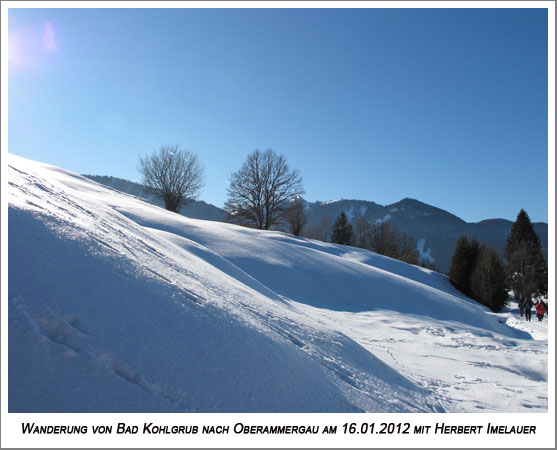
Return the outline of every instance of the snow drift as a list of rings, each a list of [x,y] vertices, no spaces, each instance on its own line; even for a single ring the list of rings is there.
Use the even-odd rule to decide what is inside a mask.
[[[383,412],[502,411],[547,408],[547,343],[543,328],[537,330],[542,339],[532,340],[531,331],[510,326],[512,316],[496,315],[458,293],[442,275],[358,249],[293,237],[282,233],[253,230],[227,224],[185,218],[56,167],[9,155],[8,232],[9,412]],[[468,388],[497,389],[478,400],[456,390],[466,382]],[[504,390],[511,401],[502,408],[496,404]],[[528,365],[518,358],[527,352],[535,356]],[[520,389],[529,389],[529,394],[519,395]]]

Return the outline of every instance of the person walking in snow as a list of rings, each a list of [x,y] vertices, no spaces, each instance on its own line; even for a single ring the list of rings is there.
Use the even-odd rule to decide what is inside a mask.
[[[518,306],[520,314],[520,317],[523,317],[523,301],[519,300],[518,302]]]
[[[544,309],[544,315],[547,316],[548,316],[548,303],[547,303],[542,300],[541,301],[542,305],[543,303]]]
[[[533,303],[531,299],[528,298],[524,300],[523,305],[525,317],[526,321],[531,321],[531,309],[533,305]]]
[[[541,300],[537,302],[535,306],[536,312],[537,317],[540,322],[543,320],[543,316],[545,312],[545,308],[543,303]]]

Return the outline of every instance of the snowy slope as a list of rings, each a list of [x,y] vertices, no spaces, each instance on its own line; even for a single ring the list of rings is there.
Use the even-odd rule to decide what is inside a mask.
[[[299,238],[282,233],[257,231],[222,223],[185,218],[61,169],[9,155],[9,247],[9,380],[9,408],[11,412],[113,412],[244,412],[414,412],[547,411],[547,325],[518,322],[513,311],[498,316],[457,293],[443,275],[361,250]]]
[[[164,207],[164,201],[150,193],[140,184],[132,181],[110,176],[88,175],[82,175],[85,177],[103,185],[130,195],[139,197],[144,200],[159,206]],[[187,217],[206,220],[223,221],[227,214],[224,210],[200,200],[193,200],[181,205],[179,213]]]

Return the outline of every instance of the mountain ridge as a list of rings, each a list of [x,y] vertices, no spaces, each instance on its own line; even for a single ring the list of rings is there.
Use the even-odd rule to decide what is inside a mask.
[[[306,203],[308,215],[308,227],[313,230],[323,226],[324,220],[328,220],[331,225],[342,210],[346,213],[351,223],[355,224],[362,216],[376,224],[387,221],[399,231],[414,237],[418,243],[422,242],[422,249],[433,259],[425,262],[433,263],[436,269],[442,272],[448,272],[453,252],[459,237],[464,234],[481,242],[495,249],[503,257],[507,237],[513,224],[510,220],[498,218],[490,218],[477,222],[467,222],[455,215],[447,211],[412,198],[407,197],[397,202],[383,206],[376,203],[363,200],[338,200],[332,203],[324,203],[320,202]],[[547,258],[548,236],[548,225],[543,222],[534,222],[534,227],[539,236],[544,254]]]

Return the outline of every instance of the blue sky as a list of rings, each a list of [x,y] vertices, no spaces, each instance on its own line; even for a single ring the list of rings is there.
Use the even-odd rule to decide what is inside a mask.
[[[197,153],[204,166],[206,185],[199,198],[222,207],[230,174],[238,169],[249,152],[270,147],[285,155],[290,165],[302,171],[307,200],[362,199],[388,205],[408,196],[444,209],[468,221],[499,217],[513,220],[523,207],[534,221],[548,221],[548,21],[546,9],[10,9],[8,15],[9,52],[8,101],[9,152],[81,173],[109,175],[138,181],[137,159],[167,144],[178,144]]]

